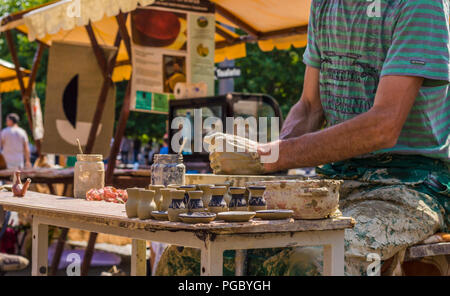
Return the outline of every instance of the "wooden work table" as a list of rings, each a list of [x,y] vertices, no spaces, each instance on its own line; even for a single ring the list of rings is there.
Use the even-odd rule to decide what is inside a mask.
[[[145,241],[157,241],[177,245],[201,249],[201,275],[222,275],[223,250],[238,250],[247,249],[320,245],[324,246],[324,275],[344,275],[344,229],[353,227],[355,221],[351,218],[343,217],[330,219],[314,220],[295,220],[291,219],[272,221],[254,219],[250,222],[240,223],[229,223],[222,221],[217,221],[206,224],[188,224],[165,221],[130,219],[126,217],[124,204],[117,204],[100,201],[92,201],[28,192],[25,198],[12,197],[12,192],[0,192],[0,210],[16,211],[33,215],[32,275],[46,275],[48,271],[47,265],[48,237],[48,225],[81,229],[93,232],[104,233],[132,238],[133,243],[131,275],[146,275],[145,255],[146,245]]]

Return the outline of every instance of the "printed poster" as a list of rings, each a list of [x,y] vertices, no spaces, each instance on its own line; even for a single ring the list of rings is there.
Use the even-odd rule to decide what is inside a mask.
[[[213,6],[207,1],[195,1],[204,5],[192,5],[185,1],[156,1],[154,5],[136,9],[131,15],[132,47],[132,62],[133,66],[132,87],[131,110],[144,112],[168,114],[169,100],[174,99],[174,91],[177,83],[204,83],[207,87],[207,95],[214,95],[214,50],[215,20]]]

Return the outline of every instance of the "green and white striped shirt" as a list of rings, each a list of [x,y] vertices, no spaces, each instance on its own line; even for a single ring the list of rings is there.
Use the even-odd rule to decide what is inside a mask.
[[[335,125],[368,111],[373,105],[380,77],[387,75],[421,76],[425,78],[423,85],[408,117],[395,147],[374,152],[378,153],[413,154],[436,158],[450,162],[450,106],[449,91],[450,69],[449,8],[448,0],[340,0],[312,0],[308,34],[308,44],[304,56],[305,64],[320,69],[320,96],[328,126]]]

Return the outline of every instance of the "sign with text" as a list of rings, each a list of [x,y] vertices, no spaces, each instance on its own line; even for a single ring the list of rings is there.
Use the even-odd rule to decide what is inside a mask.
[[[157,1],[154,5],[136,9],[131,15],[132,49],[133,79],[132,87],[131,110],[138,111],[167,114],[170,99],[174,98],[175,87],[177,83],[202,83],[206,85],[208,95],[214,95],[214,54],[215,18],[206,5],[206,12],[198,12],[192,9],[173,9],[175,4],[191,5],[198,8],[195,4],[198,1],[183,1]],[[164,2],[164,6],[169,8],[161,8]]]
[[[216,79],[221,79],[236,78],[241,76],[241,69],[238,67],[217,67],[215,70],[215,75]]]

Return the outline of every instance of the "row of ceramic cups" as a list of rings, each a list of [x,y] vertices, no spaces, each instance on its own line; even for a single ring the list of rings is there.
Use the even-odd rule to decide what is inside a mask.
[[[167,212],[169,221],[176,222],[180,222],[179,214],[191,212],[203,212],[208,211],[212,213],[217,213],[229,211],[253,211],[266,210],[267,206],[263,196],[265,190],[264,186],[237,187],[230,187],[218,185],[206,184],[199,185],[169,185],[166,187],[162,185],[150,185],[148,189],[133,188],[127,189],[128,197],[126,205],[126,213],[129,218],[150,219],[154,211]],[[247,189],[249,193],[247,198]]]

